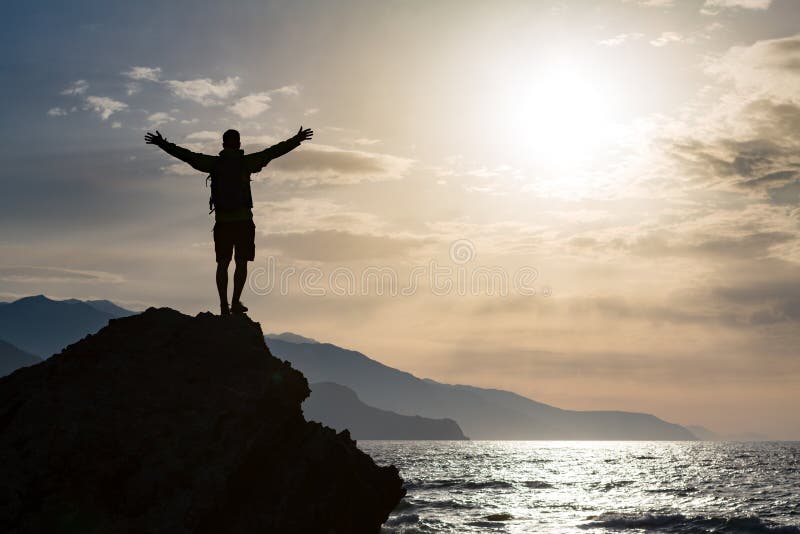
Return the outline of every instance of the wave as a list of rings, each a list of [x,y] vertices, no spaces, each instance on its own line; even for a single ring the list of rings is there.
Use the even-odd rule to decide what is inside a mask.
[[[687,517],[681,514],[655,514],[651,513],[641,514],[605,513],[599,516],[589,518],[591,522],[581,525],[583,529],[602,528],[614,530],[641,529],[658,532],[690,532],[753,533],[800,534],[800,528],[796,526],[781,525],[755,516],[737,517],[707,517],[703,516]]]
[[[438,479],[428,481],[406,482],[405,486],[407,490],[411,491],[421,489],[439,489],[443,488],[466,489],[474,490],[477,489],[508,489],[514,487],[512,483],[504,481],[491,480],[485,481],[470,481],[462,479]]]
[[[397,512],[414,509],[416,508],[416,505],[410,502],[406,499],[402,499],[394,508],[393,512]]]
[[[499,480],[472,481],[461,479],[437,479],[428,481],[407,481],[405,486],[408,491],[438,489],[448,489],[446,488],[459,489],[477,490],[486,489],[513,489],[517,483]],[[547,482],[539,480],[530,480],[519,483],[528,488],[535,489],[551,489],[555,487]],[[630,481],[623,481],[619,484],[626,484],[631,483]]]
[[[512,488],[513,484],[503,481],[484,481],[480,482],[465,482],[460,486],[468,489],[503,489]]]
[[[393,527],[409,525],[416,524],[420,523],[420,517],[416,514],[403,514],[391,517],[386,521],[384,525],[388,527]]]
[[[496,514],[490,514],[477,521],[471,521],[467,524],[472,527],[478,527],[489,530],[496,531],[499,525],[506,521],[511,521],[515,517],[507,512],[503,512]]]
[[[484,517],[485,521],[498,522],[508,521],[513,519],[513,515],[509,513],[497,513],[495,514],[491,514]]]
[[[476,505],[456,501],[447,499],[448,500],[436,500],[414,499],[414,502],[409,504],[411,508],[420,509],[427,509],[460,510],[475,509]],[[395,511],[399,510],[395,507]]]
[[[555,487],[552,484],[542,481],[537,480],[525,481],[524,485],[529,488],[536,489],[551,489]]]
[[[657,494],[674,494],[677,496],[686,496],[690,494],[698,491],[697,488],[689,486],[684,488],[658,488],[645,490],[646,493]]]
[[[628,486],[635,483],[633,480],[621,480],[617,481],[608,482],[602,485],[603,491],[608,491],[614,489]],[[596,485],[601,486],[601,482]]]
[[[463,479],[433,479],[435,480],[421,481],[406,481],[405,486],[407,490],[425,489],[448,488],[463,483]]]

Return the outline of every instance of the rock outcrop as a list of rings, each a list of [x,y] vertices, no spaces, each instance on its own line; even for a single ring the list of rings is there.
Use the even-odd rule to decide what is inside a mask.
[[[0,380],[0,532],[104,532],[127,533],[185,532],[346,533],[376,532],[406,491],[395,467],[379,467],[344,433],[302,419],[301,404],[310,391],[303,375],[269,353],[259,326],[245,317],[219,317],[206,313],[193,318],[169,309],[150,309],[139,315],[110,321],[108,326],[40,364],[21,369]]]

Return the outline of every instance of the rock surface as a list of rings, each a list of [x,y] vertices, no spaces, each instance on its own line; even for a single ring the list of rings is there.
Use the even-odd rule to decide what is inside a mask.
[[[395,467],[378,467],[346,434],[303,420],[300,404],[310,393],[304,376],[269,353],[259,326],[245,317],[218,317],[205,313],[193,318],[169,309],[150,309],[139,315],[111,321],[107,327],[73,345],[43,363],[19,370],[0,380],[0,532],[113,532],[117,533],[186,532],[376,533],[405,492]]]

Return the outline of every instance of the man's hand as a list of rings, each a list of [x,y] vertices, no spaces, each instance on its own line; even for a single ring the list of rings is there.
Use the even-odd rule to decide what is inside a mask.
[[[157,146],[161,146],[163,144],[167,142],[165,138],[161,136],[160,132],[157,129],[155,135],[149,132],[146,133],[144,137],[146,144],[153,144]]]
[[[311,139],[313,135],[313,131],[309,128],[305,129],[301,126],[297,133],[293,138],[299,142]]]

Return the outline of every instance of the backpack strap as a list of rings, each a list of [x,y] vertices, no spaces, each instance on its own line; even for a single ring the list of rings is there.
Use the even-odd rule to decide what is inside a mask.
[[[213,213],[215,211],[215,207],[213,201],[213,196],[209,196],[209,210],[210,208],[209,214]],[[206,188],[210,187],[208,186],[209,182],[212,178],[211,174],[210,174],[206,177],[205,184]]]

